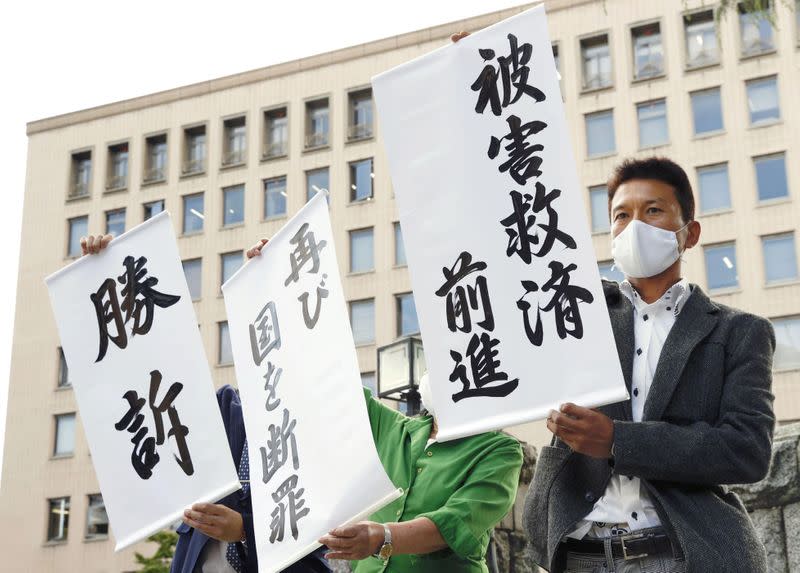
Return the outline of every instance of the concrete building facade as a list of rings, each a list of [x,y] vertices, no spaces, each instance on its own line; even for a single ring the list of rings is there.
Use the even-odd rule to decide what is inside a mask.
[[[309,189],[328,188],[339,263],[350,308],[364,384],[374,385],[377,348],[417,329],[394,197],[369,86],[371,76],[444,45],[454,30],[478,30],[521,11],[519,7],[240,74],[28,123],[29,144],[0,515],[0,548],[7,571],[135,571],[133,551],[152,552],[144,543],[115,555],[109,531],[43,279],[78,256],[77,239],[84,234],[126,230],[165,208],[171,214],[215,384],[234,383],[220,283],[241,263],[244,250],[261,237],[273,235],[307,200]],[[613,167],[626,156],[666,155],[685,167],[695,188],[702,231],[701,245],[685,254],[685,275],[721,302],[771,318],[779,335],[774,382],[777,415],[781,421],[800,420],[800,282],[797,236],[800,220],[800,110],[792,104],[800,92],[800,7],[773,0],[777,28],[747,13],[731,13],[718,24],[709,15],[714,6],[700,1],[548,0],[550,36],[558,62],[567,117],[595,249],[602,273],[613,277],[604,184]],[[548,440],[542,423],[508,429],[536,446]]]

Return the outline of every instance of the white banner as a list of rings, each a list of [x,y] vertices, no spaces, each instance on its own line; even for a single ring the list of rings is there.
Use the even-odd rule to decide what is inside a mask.
[[[543,5],[523,13],[373,78],[373,87],[398,206],[439,426],[440,441],[545,418],[549,410],[569,400],[589,408],[627,398],[588,227],[568,133]]]
[[[260,572],[280,571],[320,546],[316,540],[334,527],[362,519],[400,496],[383,469],[373,441],[360,382],[360,375],[338,267],[325,194],[319,193],[273,237],[258,258],[250,261],[223,285],[235,366],[240,391],[251,460],[251,486],[256,544]]]
[[[46,278],[62,345],[99,484],[119,550],[145,538],[182,517],[185,508],[196,502],[212,502],[240,488],[215,395],[197,322],[168,212],[164,212],[113,240],[102,254],[84,257]]]

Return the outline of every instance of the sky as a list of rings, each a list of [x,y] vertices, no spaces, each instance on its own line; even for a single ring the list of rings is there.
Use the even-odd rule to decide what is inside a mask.
[[[0,284],[0,459],[3,451],[14,317],[27,146],[26,122],[241,72],[524,4],[524,0],[404,0],[400,3],[375,0],[297,0],[282,2],[228,0],[216,3],[199,0],[141,0],[137,3],[81,0],[43,2],[30,0],[5,4],[0,22],[0,76],[4,88],[0,94],[0,168],[3,175],[3,207],[0,211],[0,262],[6,278]],[[63,200],[57,189],[52,200]]]

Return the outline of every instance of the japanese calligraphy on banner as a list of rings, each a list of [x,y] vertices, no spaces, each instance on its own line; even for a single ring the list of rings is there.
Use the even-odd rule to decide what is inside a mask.
[[[623,400],[627,396],[588,228],[543,9],[541,5],[373,78],[373,88],[398,206],[439,426],[439,440],[448,440],[541,418],[567,400],[591,407]]]
[[[384,471],[374,444],[360,382],[360,375],[333,243],[333,238],[325,194],[319,193],[271,239],[259,258],[250,261],[223,285],[236,373],[240,390],[251,461],[251,486],[256,547],[260,571],[280,571],[320,546],[316,540],[336,526],[362,519],[401,495]]]
[[[212,502],[240,488],[228,443],[168,212],[164,212],[113,240],[103,253],[82,258],[46,279],[60,337],[97,477],[119,550],[145,538],[180,518],[185,508],[198,501]]]

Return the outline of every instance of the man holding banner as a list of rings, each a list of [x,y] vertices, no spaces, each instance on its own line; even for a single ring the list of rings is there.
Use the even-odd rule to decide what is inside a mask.
[[[548,415],[547,427],[554,435],[551,446],[542,448],[525,506],[525,524],[532,543],[534,561],[554,572],[652,572],[767,571],[765,550],[740,499],[723,484],[754,483],[767,475],[774,423],[771,367],[775,338],[769,321],[711,301],[700,288],[681,277],[681,254],[698,243],[701,229],[695,218],[692,188],[684,170],[668,159],[625,160],[614,172],[608,184],[614,263],[627,277],[622,284],[605,281],[603,285],[630,400],[593,410],[568,403]]]

